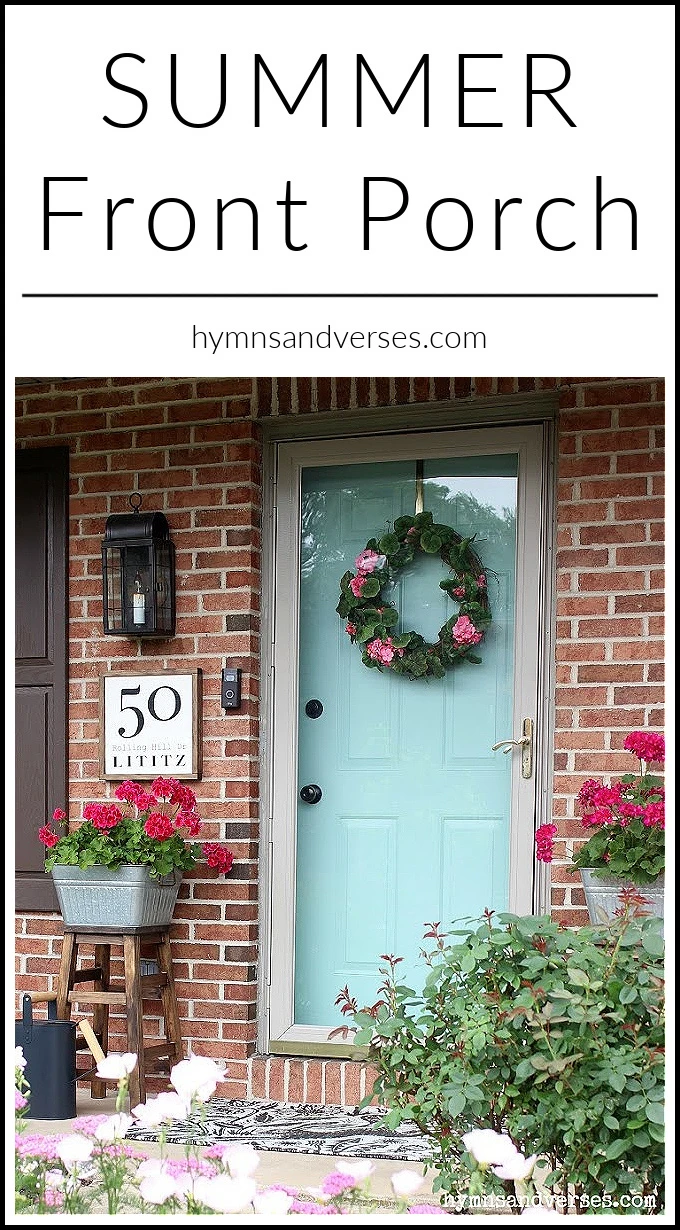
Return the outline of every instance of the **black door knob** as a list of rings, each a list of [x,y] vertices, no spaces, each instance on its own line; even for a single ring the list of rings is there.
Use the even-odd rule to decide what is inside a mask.
[[[300,797],[305,803],[312,804],[317,804],[322,797],[322,790],[317,784],[309,784],[302,787],[300,791]]]

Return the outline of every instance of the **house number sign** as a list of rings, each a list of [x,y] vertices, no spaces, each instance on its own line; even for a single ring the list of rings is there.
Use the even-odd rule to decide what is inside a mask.
[[[110,672],[100,677],[100,774],[101,778],[142,780],[165,776],[180,779],[198,779],[201,775],[201,749],[200,726],[201,704],[201,670],[181,671],[160,670],[152,673],[132,671],[126,673]]]

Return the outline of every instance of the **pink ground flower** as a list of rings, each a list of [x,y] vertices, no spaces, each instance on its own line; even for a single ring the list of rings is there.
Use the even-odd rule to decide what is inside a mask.
[[[174,827],[170,818],[162,812],[153,812],[148,817],[144,824],[144,830],[147,836],[160,841],[166,840],[174,833]]]
[[[59,839],[58,835],[53,832],[47,824],[39,829],[38,834],[39,839],[47,848],[51,848],[58,843]]]
[[[62,822],[67,819],[66,813],[62,808],[56,808],[53,813],[52,820],[58,823]]]
[[[28,1104],[27,1100],[24,1096],[19,1090],[15,1088],[15,1110],[21,1110],[25,1108]]]
[[[636,731],[630,733],[624,741],[624,748],[632,752],[642,761],[663,764],[665,760],[665,740],[663,735],[648,731]]]
[[[354,1176],[337,1172],[331,1172],[323,1181],[320,1189],[323,1193],[332,1197],[340,1194],[344,1191],[354,1189],[358,1184],[359,1180]]]
[[[468,616],[463,615],[459,617],[452,629],[452,638],[455,644],[462,646],[468,646],[477,644],[482,640],[483,634],[477,629]]]
[[[350,581],[350,588],[355,598],[360,598],[368,576],[360,575],[353,577]]]

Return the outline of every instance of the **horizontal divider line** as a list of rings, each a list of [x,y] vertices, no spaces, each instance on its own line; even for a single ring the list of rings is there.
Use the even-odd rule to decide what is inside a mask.
[[[105,299],[127,298],[228,299],[494,299],[581,299],[585,298],[602,299],[625,299],[658,298],[658,292],[421,292],[208,292],[24,292],[20,297],[28,299],[70,298]]]

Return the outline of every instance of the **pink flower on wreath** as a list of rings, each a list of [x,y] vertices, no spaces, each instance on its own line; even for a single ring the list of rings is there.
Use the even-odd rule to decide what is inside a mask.
[[[636,731],[630,733],[626,738],[623,745],[625,749],[634,753],[641,761],[658,763],[663,764],[665,760],[665,741],[664,736],[650,731]]]
[[[231,851],[218,843],[204,843],[202,850],[204,856],[209,867],[217,869],[219,874],[226,874],[231,870],[234,861],[234,857]]]
[[[353,577],[350,581],[350,588],[355,598],[360,598],[368,576],[360,575]]]
[[[39,829],[38,834],[39,839],[47,848],[51,848],[58,843],[59,839],[58,835],[51,830],[47,824]]]
[[[371,574],[377,569],[384,567],[385,557],[366,547],[355,559],[355,567],[359,573],[367,574]]]
[[[478,587],[483,589],[487,587],[487,579],[485,573],[481,573],[477,578],[477,583]]]
[[[457,598],[463,600],[466,595],[466,591],[464,586],[456,586],[452,591],[453,595]]]
[[[167,840],[174,833],[174,827],[172,822],[168,816],[161,812],[152,812],[148,817],[144,824],[144,831],[148,837],[161,841]]]
[[[391,664],[395,656],[403,657],[404,649],[394,646],[391,636],[387,637],[384,641],[379,638],[374,639],[366,647],[366,651],[369,657],[375,661],[388,666]]]
[[[464,615],[459,617],[452,629],[452,638],[455,644],[462,646],[470,646],[479,643],[482,639],[483,634],[477,629],[468,616]]]
[[[557,826],[553,824],[543,824],[535,832],[536,858],[540,861],[548,863],[552,862],[554,851],[554,839],[558,831]]]
[[[351,636],[355,636],[357,632],[357,628],[352,622],[348,622],[346,626],[346,630],[347,634]]]

